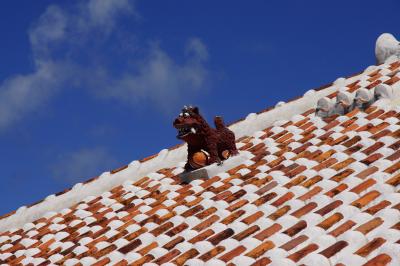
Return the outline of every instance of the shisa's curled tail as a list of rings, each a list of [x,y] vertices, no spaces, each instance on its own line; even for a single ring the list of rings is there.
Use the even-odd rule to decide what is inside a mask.
[[[217,116],[214,118],[214,122],[216,129],[219,129],[226,128],[225,124],[224,123],[223,118],[221,116]]]

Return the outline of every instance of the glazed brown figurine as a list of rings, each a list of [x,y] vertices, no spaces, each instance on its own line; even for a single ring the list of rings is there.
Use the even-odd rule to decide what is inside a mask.
[[[190,171],[196,169],[199,165],[203,166],[218,162],[220,164],[221,162],[231,156],[237,155],[238,153],[236,146],[234,133],[227,127],[224,124],[222,117],[216,116],[214,122],[216,129],[212,128],[200,114],[198,107],[187,107],[185,106],[180,114],[173,123],[173,125],[178,131],[177,138],[185,141],[188,145],[188,153],[187,162],[185,166],[185,171]],[[193,159],[199,157],[199,153],[204,153],[208,157],[204,164],[204,158],[202,163],[193,163]]]

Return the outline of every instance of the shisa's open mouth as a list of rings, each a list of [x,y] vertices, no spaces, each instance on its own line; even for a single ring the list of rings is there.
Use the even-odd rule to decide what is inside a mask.
[[[190,134],[196,134],[196,132],[197,132],[195,128],[190,126],[186,126],[182,125],[184,126],[176,126],[176,127],[178,131],[178,133],[177,137],[180,138],[184,137]]]

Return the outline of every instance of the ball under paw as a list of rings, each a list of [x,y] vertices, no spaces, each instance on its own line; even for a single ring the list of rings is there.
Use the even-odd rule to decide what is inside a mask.
[[[203,151],[199,151],[199,152],[194,153],[192,157],[190,158],[189,163],[192,168],[197,169],[205,166],[208,165],[208,161],[209,161],[208,155],[204,152]]]
[[[231,155],[229,151],[227,150],[226,150],[222,152],[222,156],[224,159],[228,159]]]

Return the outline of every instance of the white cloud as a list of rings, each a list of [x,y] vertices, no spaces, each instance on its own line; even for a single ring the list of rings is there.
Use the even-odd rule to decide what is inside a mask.
[[[133,8],[128,0],[90,0],[87,4],[87,9],[89,13],[90,24],[98,26],[98,25],[102,26],[106,26],[107,28],[115,26],[115,17],[119,15],[120,12],[127,13],[133,12]]]
[[[147,57],[137,65],[135,69],[122,75],[122,76],[114,78],[102,71],[99,75],[104,77],[98,80],[102,83],[97,86],[99,94],[104,97],[114,98],[130,104],[135,104],[142,100],[150,100],[163,110],[168,109],[171,105],[173,106],[182,95],[187,95],[203,87],[206,82],[208,74],[204,64],[208,57],[208,53],[204,44],[198,38],[193,38],[188,41],[185,50],[185,62],[178,64],[166,53],[157,44],[153,44],[149,49]]]
[[[50,51],[49,50],[54,45],[65,37],[67,25],[67,19],[65,15],[61,9],[57,6],[49,6],[46,10],[41,16],[35,26],[30,30],[29,35],[32,50],[37,60],[42,60],[41,56],[47,56]]]
[[[17,120],[33,111],[48,100],[62,85],[65,81],[69,71],[67,65],[54,64],[49,61],[47,62],[38,62],[35,72],[27,75],[16,75],[4,81],[0,87],[0,130],[5,128]]]
[[[51,166],[51,171],[53,175],[56,179],[68,181],[73,183],[88,179],[89,177],[93,177],[101,174],[99,171],[104,168],[111,167],[116,164],[116,160],[108,153],[106,149],[99,147],[94,148],[87,148],[76,151],[59,156],[58,161]]]
[[[6,79],[0,83],[0,130],[6,128],[32,111],[44,104],[57,90],[61,89],[72,76],[73,72],[77,72],[79,66],[69,63],[63,58],[56,58],[52,52],[60,45],[64,43],[77,28],[75,17],[57,6],[53,5],[47,8],[38,21],[29,31],[29,36],[34,62],[34,68],[31,74],[17,74]],[[119,13],[120,8],[126,7],[120,3],[127,1],[113,0],[107,0],[107,5],[101,4],[104,1],[91,1],[87,3],[86,10],[97,10],[96,13],[90,12],[86,12],[83,6],[78,13],[80,20],[85,20],[86,13],[91,14],[91,19],[105,19],[103,24],[98,26],[104,28],[104,22],[110,28]],[[102,6],[97,7],[96,3]]]
[[[135,55],[127,54],[125,58],[127,62],[134,62],[132,67],[128,67],[124,70],[124,74],[114,75],[114,66],[112,60],[98,60],[104,54],[109,58],[113,58],[112,50],[103,50],[99,53],[94,52],[93,44],[101,43],[112,37],[112,33],[118,30],[117,24],[120,18],[126,15],[135,15],[133,1],[125,0],[87,0],[69,8],[62,8],[55,5],[49,6],[29,31],[29,38],[35,66],[31,74],[17,74],[6,79],[0,83],[0,131],[8,127],[42,106],[61,89],[76,87],[89,89],[97,95],[101,95],[107,99],[116,99],[129,104],[135,104],[139,100],[147,100],[163,109],[168,108],[178,100],[181,96],[198,90],[205,85],[208,74],[205,63],[208,59],[207,47],[197,37],[189,40],[183,53],[185,59],[183,63],[178,63],[158,45],[154,44],[147,48],[141,49],[142,53],[139,58]],[[127,36],[126,40],[132,40],[131,36]]]

